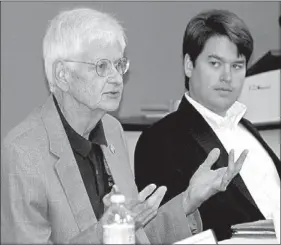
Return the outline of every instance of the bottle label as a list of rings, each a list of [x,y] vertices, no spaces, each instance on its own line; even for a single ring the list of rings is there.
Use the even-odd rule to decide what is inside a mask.
[[[135,228],[133,224],[112,224],[110,225],[104,225],[103,228],[103,244],[135,244]]]

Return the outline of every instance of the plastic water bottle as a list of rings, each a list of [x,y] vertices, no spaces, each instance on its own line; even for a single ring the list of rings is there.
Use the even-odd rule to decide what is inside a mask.
[[[110,197],[111,205],[108,209],[104,215],[103,220],[103,244],[135,244],[135,223],[132,214],[125,206],[125,196],[121,194],[115,194]]]

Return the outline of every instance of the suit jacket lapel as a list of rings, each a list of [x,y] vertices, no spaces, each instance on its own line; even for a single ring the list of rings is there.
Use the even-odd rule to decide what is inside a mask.
[[[61,184],[63,188],[78,226],[81,231],[86,230],[89,226],[94,224],[97,220],[94,213],[89,199],[78,167],[73,153],[66,134],[54,104],[53,101],[52,96],[50,96],[47,102],[44,106],[42,110],[42,118],[45,124],[46,129],[49,136],[50,144],[50,151],[58,157],[58,161],[56,162],[55,167],[57,173]]]
[[[202,147],[206,153],[207,156],[211,150],[215,148],[220,148],[220,154],[219,158],[215,164],[213,165],[212,169],[217,169],[221,167],[224,167],[228,165],[228,153],[215,133],[209,125],[201,115],[187,100],[184,96],[177,112],[181,118],[180,122],[183,122],[183,132],[187,132],[188,136],[191,135],[198,143]],[[251,197],[249,193],[246,193],[245,187],[246,187],[239,173],[232,181],[230,185],[233,184],[241,193],[246,198],[256,207],[256,205],[254,201]]]
[[[181,118],[182,125],[184,133],[185,131],[188,137],[192,136],[204,150],[206,152],[207,156],[211,150],[215,148],[220,148],[220,156],[217,162],[213,165],[212,169],[216,169],[222,167],[227,166],[228,162],[228,154],[224,147],[218,138],[215,133],[209,125],[201,115],[187,100],[184,96],[177,112]]]
[[[129,159],[127,154],[127,150],[125,147],[124,142],[120,141],[120,132],[116,132],[119,128],[112,129],[112,126],[104,117],[103,122],[104,130],[107,141],[107,146],[102,145],[102,150],[104,155],[105,161],[105,166],[110,172],[113,178],[114,182],[118,187],[121,192],[127,197],[136,198],[138,193],[137,188],[135,184],[133,174],[130,166]]]

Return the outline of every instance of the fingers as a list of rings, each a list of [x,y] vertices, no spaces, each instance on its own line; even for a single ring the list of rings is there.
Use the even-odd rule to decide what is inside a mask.
[[[230,182],[228,177],[229,175],[229,173],[227,171],[227,167],[222,167],[218,169],[217,169],[214,171],[216,174],[215,178],[211,184],[210,184],[213,194],[217,193],[219,191],[225,191],[227,186],[228,186],[229,182]]]
[[[243,151],[240,155],[236,162],[234,162],[234,150],[232,149],[229,154],[229,160],[228,167],[226,173],[228,176],[228,177],[230,180],[236,176],[240,171],[247,156],[248,152],[248,150],[243,150]]]
[[[142,203],[140,203],[132,208],[132,210],[135,214],[135,219],[137,226],[137,227],[144,226],[153,218],[156,216],[159,206],[167,190],[166,186],[161,186],[146,200]]]
[[[228,168],[226,169],[230,172],[233,172],[234,170],[234,151],[232,148],[231,151],[229,153],[228,164]]]
[[[230,175],[226,169],[225,173],[222,178],[219,190],[221,191],[225,191],[227,188],[232,179],[232,177],[229,177]]]
[[[236,170],[235,176],[240,171],[247,156],[249,151],[247,150],[243,150],[243,151],[240,155],[238,159],[235,164],[235,172]]]
[[[103,197],[103,202],[106,207],[109,207],[110,205],[110,194],[109,193],[107,194]]]
[[[135,226],[136,230],[140,228],[141,227],[143,227],[151,220],[157,215],[157,209],[155,210],[146,210],[141,213],[139,213],[134,217],[135,221]]]
[[[201,165],[201,167],[204,167],[211,168],[214,163],[218,160],[220,154],[220,150],[218,148],[214,148],[208,155],[206,159]]]
[[[228,166],[223,176],[222,183],[223,181],[223,186],[226,188],[229,183],[232,179],[234,175],[235,171],[234,155],[234,151],[232,148],[231,151],[229,153]]]
[[[139,201],[133,205],[131,205],[131,207],[136,214],[139,214],[146,211],[147,210],[151,210],[148,212],[155,210],[157,211],[158,208],[167,190],[168,189],[164,186],[161,186],[147,199],[142,202]]]
[[[222,190],[226,190],[226,189],[228,185],[231,181],[240,171],[242,167],[248,153],[248,150],[244,150],[240,155],[237,161],[235,163],[234,160],[234,150],[232,149],[229,154],[229,161],[228,166],[224,174],[222,179],[221,186]]]
[[[140,202],[146,201],[145,200],[146,198],[153,193],[153,192],[156,188],[156,185],[155,184],[151,184],[147,186],[139,193],[138,198]]]
[[[147,199],[147,203],[148,207],[155,207],[157,210],[167,190],[167,187],[163,186],[162,186],[160,187],[154,192],[152,196]]]

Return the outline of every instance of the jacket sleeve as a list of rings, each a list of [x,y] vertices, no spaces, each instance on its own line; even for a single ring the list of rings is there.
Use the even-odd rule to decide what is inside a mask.
[[[47,216],[47,201],[45,189],[43,183],[44,179],[41,174],[42,174],[34,161],[31,159],[34,155],[30,152],[26,152],[18,146],[12,143],[8,144],[3,144],[1,155],[1,235],[1,243],[8,243],[21,244],[26,243],[31,244],[48,243],[52,243],[51,236],[51,228]]]
[[[158,243],[165,244],[169,244],[174,243],[185,238],[189,237],[202,231],[202,224],[200,215],[198,209],[193,213],[186,216],[183,209],[182,202],[182,193],[169,201],[160,207],[158,211],[157,216],[145,227],[145,231],[151,243],[154,244]]]

